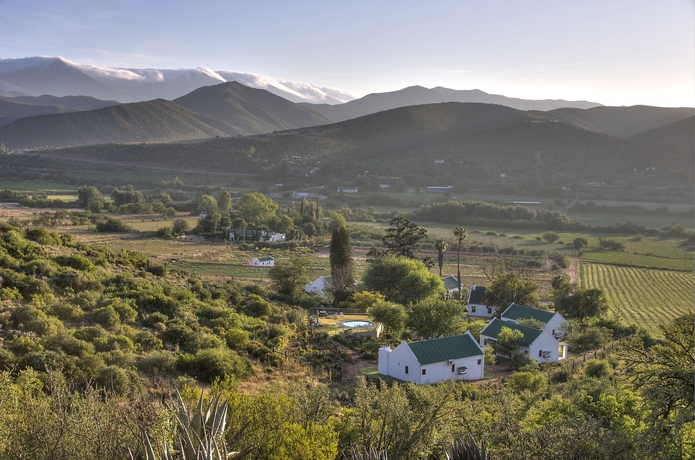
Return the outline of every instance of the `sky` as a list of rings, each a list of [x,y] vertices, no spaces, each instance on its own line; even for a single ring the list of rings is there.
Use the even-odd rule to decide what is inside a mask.
[[[580,1],[512,0],[355,0],[330,2],[314,0],[199,0],[195,2],[171,0],[0,0],[0,57],[60,56],[80,64],[121,67],[188,68],[203,66],[216,70],[247,72],[345,90],[359,97],[369,93],[392,91],[415,85],[461,89],[478,89],[495,94],[530,99],[587,100],[609,105],[695,106],[695,0],[584,0]]]

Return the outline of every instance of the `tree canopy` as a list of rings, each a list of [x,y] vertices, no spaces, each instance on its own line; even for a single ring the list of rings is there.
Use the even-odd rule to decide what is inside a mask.
[[[427,230],[418,226],[417,224],[399,216],[391,219],[390,226],[386,231],[386,233],[382,240],[383,244],[387,247],[388,252],[410,258],[415,258],[415,252],[420,248],[422,240],[427,238]]]
[[[242,218],[247,222],[251,222],[260,223],[269,221],[274,217],[278,209],[277,203],[259,192],[254,192],[243,195],[240,199],[238,204],[238,208]]]
[[[509,306],[513,302],[521,305],[534,306],[538,303],[539,299],[538,293],[539,285],[532,281],[522,279],[514,272],[504,272],[496,277],[487,288],[482,302],[487,306],[494,306],[502,308]]]
[[[416,334],[425,339],[442,337],[457,334],[463,332],[465,328],[463,320],[464,308],[458,301],[446,300],[431,297],[412,305],[408,314],[408,325]]]
[[[430,273],[426,266],[418,260],[396,255],[389,255],[370,262],[363,276],[363,281],[366,289],[384,294],[387,300],[403,304],[414,303],[432,296],[436,296],[444,292],[444,286],[440,278],[435,274]]]

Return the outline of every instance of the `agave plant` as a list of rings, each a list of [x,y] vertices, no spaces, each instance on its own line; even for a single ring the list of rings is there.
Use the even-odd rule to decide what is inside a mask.
[[[252,451],[252,447],[248,446],[237,451],[229,449],[224,440],[228,409],[228,402],[220,402],[220,395],[215,399],[210,399],[205,406],[202,393],[195,410],[189,411],[177,390],[177,400],[173,408],[177,429],[174,442],[177,446],[172,446],[164,440],[160,448],[161,457],[158,455],[147,433],[145,435],[146,460],[172,460],[176,459],[189,460],[240,460]],[[230,439],[230,445],[234,445],[238,441],[248,424],[244,424]]]
[[[446,460],[491,460],[491,455],[486,450],[485,441],[479,447],[471,433],[468,433],[467,439],[458,438],[445,447]]]
[[[382,450],[378,450],[375,448],[371,448],[353,447],[351,456],[349,460],[388,460],[388,457],[386,449]]]

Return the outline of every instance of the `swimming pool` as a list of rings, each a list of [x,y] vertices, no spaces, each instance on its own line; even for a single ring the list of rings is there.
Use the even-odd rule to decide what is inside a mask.
[[[343,326],[352,328],[356,328],[373,327],[374,323],[364,320],[351,320],[349,321],[344,321],[342,324]]]

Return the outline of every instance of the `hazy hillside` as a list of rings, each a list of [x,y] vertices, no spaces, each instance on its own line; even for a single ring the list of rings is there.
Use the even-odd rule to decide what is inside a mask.
[[[163,142],[210,138],[216,136],[241,134],[237,130],[221,122],[207,118],[169,101],[157,100],[148,102],[125,104],[92,111],[85,111],[25,118],[0,128],[0,142],[8,146],[16,147],[84,145],[108,143],[147,142]]]
[[[560,107],[579,107],[583,108],[596,106],[600,104],[583,101],[554,101],[548,100],[540,101],[526,100],[496,95],[491,95],[479,90],[453,90],[440,87],[429,89],[419,86],[413,86],[397,91],[382,93],[373,93],[359,99],[336,105],[303,103],[302,105],[317,111],[334,122],[344,121],[350,119],[400,107],[445,102],[472,102],[498,104],[522,110],[548,110]]]
[[[691,116],[683,120],[638,134],[630,139],[637,145],[638,158],[635,165],[640,168],[652,167],[660,169],[664,167],[673,168],[682,168],[686,171],[692,171],[695,167],[695,116]]]
[[[603,133],[624,137],[629,137],[641,132],[646,131],[682,120],[693,115],[693,108],[667,108],[637,105],[629,107],[596,107],[585,110],[570,108],[565,108],[552,111],[548,114],[559,120],[575,124],[584,128]]]
[[[202,87],[174,101],[180,105],[203,115],[219,120],[236,127],[243,132],[256,134],[281,130],[325,124],[329,122],[326,118],[319,114],[266,91],[247,87],[237,82],[229,82],[218,85]]]
[[[26,117],[86,110],[92,110],[120,104],[115,101],[102,101],[94,98],[83,96],[72,96],[58,97],[45,95],[36,97],[30,96],[26,96],[11,98],[0,98],[0,127]]]

